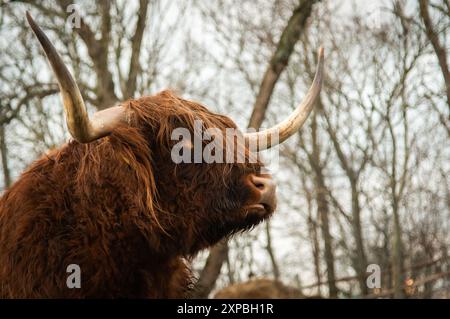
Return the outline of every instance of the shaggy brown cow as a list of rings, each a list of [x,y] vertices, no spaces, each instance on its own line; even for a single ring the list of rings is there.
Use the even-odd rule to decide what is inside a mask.
[[[201,119],[205,128],[236,128],[233,121],[226,117],[212,113],[197,103],[182,99],[167,91],[151,96],[127,101],[96,114],[89,119],[78,87],[47,37],[27,13],[27,19],[43,48],[59,83],[65,109],[68,127],[74,140],[51,152],[34,162],[4,194],[0,201],[0,297],[19,297],[23,298],[139,297],[162,298],[183,297],[190,285],[190,272],[184,259],[236,232],[248,229],[270,216],[275,208],[275,187],[270,177],[261,173],[262,163],[174,163],[171,158],[171,150],[175,142],[170,138],[174,128],[183,127],[193,132],[194,120]],[[261,140],[274,130],[279,132],[281,142],[295,132],[303,124],[312,108],[321,87],[322,57],[320,53],[318,73],[307,97],[291,117],[274,128],[245,136],[245,141]],[[81,273],[81,288],[69,288],[67,284],[67,267],[72,264],[80,265]],[[244,148],[247,159],[253,154],[248,148]]]

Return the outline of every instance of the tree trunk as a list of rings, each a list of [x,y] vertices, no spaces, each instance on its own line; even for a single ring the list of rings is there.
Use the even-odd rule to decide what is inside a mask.
[[[320,152],[320,146],[317,140],[317,125],[316,112],[314,112],[313,121],[311,126],[312,142],[312,155],[309,159],[314,172],[315,196],[322,235],[324,242],[324,249],[325,261],[327,268],[327,277],[329,293],[329,298],[337,298],[338,291],[336,285],[335,267],[334,264],[335,263],[332,245],[332,239],[329,227],[329,205],[327,199],[327,191],[325,183],[325,178],[323,172],[323,167],[321,163]]]
[[[275,52],[265,73],[254,105],[252,114],[248,126],[252,128],[259,129],[263,121],[275,86],[281,74],[288,64],[289,59],[300,36],[305,28],[306,22],[312,11],[312,6],[319,0],[300,0],[299,6],[294,10],[292,15],[289,20],[287,25],[283,32],[279,41]]]
[[[214,288],[217,279],[220,274],[223,262],[227,259],[228,251],[228,246],[226,241],[222,241],[210,249],[209,255],[207,259],[204,267],[200,274],[199,278],[190,296],[192,298],[207,298],[210,293]]]
[[[100,28],[101,38],[97,38],[96,33],[92,30],[90,26],[86,24],[83,18],[80,18],[80,27],[75,28],[73,29],[80,37],[86,46],[88,55],[90,56],[96,76],[96,85],[95,90],[97,99],[95,103],[95,107],[100,110],[113,106],[117,103],[118,99],[115,93],[115,87],[112,72],[108,69],[109,49],[111,38],[111,17],[110,13],[111,3],[108,1],[99,1],[97,4],[100,18],[101,18]],[[58,3],[61,9],[68,17],[71,13],[65,9],[74,2],[71,0],[62,0]]]
[[[318,238],[317,229],[316,223],[314,221],[311,215],[310,215],[308,219],[308,223],[311,241],[312,241],[312,246],[314,263],[314,267],[317,283],[318,283],[317,288],[318,289],[317,293],[320,297],[322,294],[321,288],[322,278],[320,260],[320,254],[321,252]]]
[[[351,181],[352,195],[352,223],[353,235],[355,240],[356,248],[356,252],[355,269],[357,273],[360,290],[362,295],[368,295],[368,288],[366,284],[366,276],[367,260],[364,247],[364,243],[361,226],[360,212],[361,212],[359,201],[359,196],[358,192],[356,188],[356,181]]]
[[[420,10],[420,14],[424,23],[427,36],[432,45],[436,55],[443,75],[446,88],[447,102],[450,110],[450,73],[447,58],[447,53],[445,47],[443,47],[439,41],[439,37],[433,27],[431,19],[429,15],[428,6],[429,5],[428,0],[420,0],[419,3]],[[449,115],[450,118],[450,112]]]
[[[267,239],[267,244],[266,248],[268,252],[272,265],[273,272],[275,280],[279,280],[280,274],[279,268],[277,263],[273,249],[272,244],[270,229],[270,221],[265,222],[265,227]]]
[[[392,274],[394,294],[394,298],[400,299],[405,297],[403,288],[404,284],[403,271],[403,247],[401,237],[402,232],[400,222],[398,211],[397,199],[393,199],[393,205],[394,227],[394,238],[393,242],[392,265]]]
[[[325,261],[327,268],[327,275],[329,294],[329,298],[337,298],[337,294],[338,292],[335,281],[336,277],[335,276],[334,257],[332,245],[332,239],[329,228],[329,208],[325,193],[326,193],[323,176],[316,176],[315,180],[316,186],[316,197],[317,207],[321,225],[321,230],[324,241],[324,249]]]
[[[0,125],[0,150],[1,154],[2,166],[4,181],[4,189],[7,189],[11,184],[11,180],[10,171],[8,165],[8,153],[7,144],[5,138],[5,129],[4,125]]]

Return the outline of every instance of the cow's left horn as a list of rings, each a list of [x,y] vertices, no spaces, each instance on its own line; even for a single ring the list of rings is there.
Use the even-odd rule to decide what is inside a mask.
[[[306,96],[302,102],[294,111],[289,118],[278,124],[268,129],[258,132],[245,133],[246,142],[253,151],[260,151],[269,148],[281,143],[294,134],[301,128],[311,112],[319,95],[321,89],[323,77],[324,51],[322,47],[319,50],[319,57],[315,76],[312,84]]]
[[[124,108],[120,106],[112,107],[96,113],[92,121],[89,119],[82,96],[78,87],[64,63],[54,47],[44,33],[34,21],[28,11],[26,15],[28,22],[44,50],[58,81],[65,111],[68,128],[73,138],[81,143],[88,143],[109,134],[114,127],[121,122],[126,122]]]

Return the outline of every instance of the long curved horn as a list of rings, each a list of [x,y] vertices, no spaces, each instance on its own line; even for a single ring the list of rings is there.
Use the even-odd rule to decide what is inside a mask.
[[[321,89],[323,77],[324,53],[323,46],[319,50],[317,67],[315,76],[312,84],[304,99],[288,118],[276,125],[263,131],[247,133],[244,134],[247,145],[254,151],[259,151],[270,148],[281,143],[297,132],[302,126],[311,112],[319,95]]]
[[[79,89],[76,83],[54,47],[44,33],[34,21],[28,11],[26,17],[29,24],[44,50],[48,60],[53,70],[59,84],[60,90],[65,111],[67,125],[70,133],[74,139],[81,143],[88,143],[109,134],[114,127],[121,122],[126,122],[124,108],[119,106],[113,107],[107,109],[96,113],[93,121],[89,120],[85,105]]]

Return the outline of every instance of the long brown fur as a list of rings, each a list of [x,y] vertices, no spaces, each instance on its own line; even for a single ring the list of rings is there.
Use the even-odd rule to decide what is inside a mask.
[[[186,260],[205,248],[232,234],[252,227],[268,216],[250,214],[243,209],[245,204],[255,202],[259,196],[246,179],[249,173],[258,173],[261,164],[202,163],[196,164],[174,164],[169,154],[174,143],[170,138],[173,129],[182,126],[192,131],[195,118],[202,120],[205,127],[236,128],[230,118],[212,113],[199,104],[181,99],[167,90],[157,95],[123,103],[133,114],[130,125],[118,127],[109,136],[88,144],[82,144],[72,141],[58,149],[50,152],[32,164],[0,199],[0,298],[82,298],[86,297],[107,298],[167,298],[184,297],[191,283],[191,276]],[[66,284],[67,274],[66,269],[72,263],[81,267],[81,288],[69,289]]]
[[[267,278],[254,278],[248,281],[233,284],[222,289],[215,293],[214,298],[217,299],[303,299],[307,298],[301,291],[296,288],[286,285],[279,281]]]

